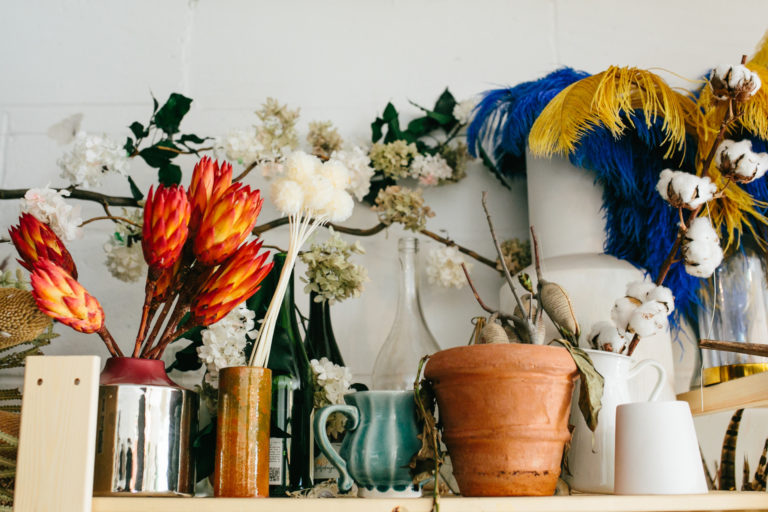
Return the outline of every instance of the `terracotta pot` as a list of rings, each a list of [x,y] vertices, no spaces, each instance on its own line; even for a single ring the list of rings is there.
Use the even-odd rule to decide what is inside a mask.
[[[229,367],[221,370],[219,374],[219,392],[215,464],[213,481],[215,497],[267,497],[269,493],[269,460],[271,392],[272,385],[271,370],[258,367]]]
[[[441,420],[444,425],[444,439],[454,467],[454,474],[464,496],[540,496],[553,495],[560,472],[560,465],[565,443],[570,439],[568,424],[572,391],[578,371],[569,353],[562,347],[515,344],[493,344],[458,347],[438,352],[429,359],[424,374],[433,383]]]

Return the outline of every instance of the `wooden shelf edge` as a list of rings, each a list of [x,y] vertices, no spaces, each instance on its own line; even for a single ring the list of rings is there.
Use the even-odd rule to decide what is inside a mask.
[[[715,491],[704,495],[630,496],[598,495],[584,495],[541,497],[495,498],[478,498],[446,497],[441,500],[441,512],[574,512],[650,512],[768,510],[768,492],[721,492]],[[406,512],[428,512],[431,508],[431,499],[296,499],[190,498],[93,498],[93,512],[268,512],[391,512],[397,507]]]
[[[682,400],[689,403],[693,415],[700,415],[751,407],[768,407],[768,372],[763,372],[708,387],[695,389],[677,396],[678,400]]]

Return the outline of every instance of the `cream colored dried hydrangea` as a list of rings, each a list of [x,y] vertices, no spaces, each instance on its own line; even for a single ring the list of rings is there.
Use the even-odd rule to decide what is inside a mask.
[[[387,144],[377,143],[372,146],[369,155],[374,168],[383,172],[388,177],[395,179],[407,177],[409,173],[411,162],[418,153],[416,145],[412,143],[408,144],[402,140],[398,140]]]
[[[307,140],[312,148],[312,154],[325,159],[329,158],[332,153],[341,149],[343,144],[343,140],[334,126],[331,121],[314,121],[309,123],[309,130],[307,136]]]
[[[529,240],[521,241],[520,239],[514,238],[515,239],[506,240],[501,243],[502,252],[509,271],[513,275],[520,271],[532,263],[530,244]],[[501,263],[498,259],[496,266],[499,271],[503,270]]]
[[[350,297],[358,297],[363,290],[365,282],[369,280],[366,267],[351,263],[348,259],[354,254],[365,254],[363,247],[357,242],[351,245],[347,243],[336,233],[331,230],[331,237],[321,244],[313,244],[309,250],[300,255],[301,260],[308,266],[305,278],[300,279],[306,283],[305,292],[313,292],[317,294],[315,300],[320,301],[328,300],[331,305],[337,301],[342,301]]]
[[[453,172],[451,176],[441,181],[444,182],[454,183],[459,181],[465,177],[467,164],[471,157],[469,154],[467,145],[463,142],[459,141],[454,144],[445,146],[441,149],[440,153],[450,167],[452,168]]]
[[[455,287],[453,288],[461,289],[467,282],[466,277],[461,266],[463,262],[470,271],[472,267],[472,263],[465,262],[464,258],[456,246],[443,246],[430,250],[427,261],[426,273],[430,284],[435,284],[447,288]]]
[[[425,204],[421,189],[412,189],[393,185],[378,192],[373,210],[378,212],[379,220],[386,225],[390,225],[394,223],[400,223],[407,229],[413,231],[419,231],[425,227],[427,218],[435,216],[433,211]]]
[[[119,222],[115,230],[103,247],[106,254],[106,267],[115,278],[125,282],[136,282],[143,278],[147,268],[144,258],[140,240],[143,220],[143,210],[139,208],[125,209],[124,207],[122,216],[138,224],[134,225]]]
[[[299,143],[296,127],[299,116],[299,109],[292,110],[286,105],[281,105],[275,98],[268,98],[255,113],[262,123],[257,129],[257,137],[262,147],[263,157],[268,160],[278,160],[298,147]]]

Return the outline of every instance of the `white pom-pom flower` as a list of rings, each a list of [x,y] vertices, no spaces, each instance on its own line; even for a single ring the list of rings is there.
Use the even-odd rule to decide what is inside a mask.
[[[706,278],[711,276],[723,260],[723,252],[720,246],[718,235],[712,226],[709,217],[696,217],[686,233],[681,251],[684,259],[686,272],[694,276]]]
[[[288,178],[281,178],[272,183],[271,190],[271,200],[281,213],[285,215],[297,215],[302,209],[304,201],[304,192],[302,186],[295,181]]]
[[[656,188],[662,198],[676,208],[683,207],[693,210],[704,204],[712,199],[717,191],[717,185],[711,181],[709,177],[701,177],[682,171],[678,171],[666,169],[661,172]]]
[[[315,175],[310,177],[301,183],[304,194],[304,203],[305,207],[313,212],[317,216],[323,216],[329,208],[329,203],[333,202],[333,197],[335,189],[332,182],[328,179],[320,175]]]
[[[330,202],[326,206],[325,212],[330,222],[335,223],[341,222],[349,218],[352,214],[354,207],[354,200],[345,190],[337,189],[332,192],[332,197]]]
[[[725,176],[739,183],[748,183],[760,178],[768,171],[768,153],[753,153],[751,141],[747,140],[736,142],[732,140],[726,139],[718,147],[715,154],[715,164]]]
[[[285,163],[285,176],[290,179],[302,185],[306,181],[310,180],[313,176],[317,175],[322,163],[316,156],[308,154],[302,151],[295,151],[288,156]]]
[[[334,188],[341,189],[347,189],[350,184],[350,175],[349,171],[342,161],[331,159],[324,163],[320,168],[320,175],[329,180]]]

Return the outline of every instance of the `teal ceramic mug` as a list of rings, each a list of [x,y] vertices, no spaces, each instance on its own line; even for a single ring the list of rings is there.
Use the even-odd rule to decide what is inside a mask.
[[[354,481],[358,486],[358,496],[363,497],[420,497],[420,492],[413,487],[408,467],[411,457],[420,449],[419,432],[413,391],[362,391],[344,395],[345,405],[333,405],[321,408],[315,415],[314,427],[317,444],[322,452],[338,470],[340,474],[338,485],[341,492],[348,492]],[[325,428],[328,417],[336,411],[348,417],[346,425],[347,431],[338,454],[332,447]]]

